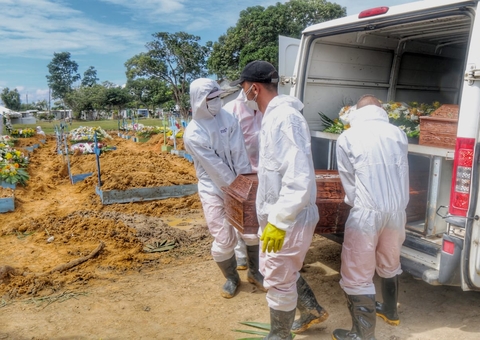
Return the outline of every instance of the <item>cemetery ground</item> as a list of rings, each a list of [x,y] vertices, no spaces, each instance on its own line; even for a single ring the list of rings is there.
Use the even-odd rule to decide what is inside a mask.
[[[232,331],[236,329],[253,329],[239,323],[244,321],[269,322],[269,313],[264,294],[246,281],[246,271],[240,271],[242,283],[236,296],[232,300],[220,297],[220,287],[225,281],[210,255],[211,238],[206,227],[198,195],[132,203],[103,205],[95,190],[98,180],[95,155],[69,155],[72,174],[93,173],[84,180],[71,185],[66,157],[57,153],[55,137],[48,135],[46,142],[30,153],[29,173],[31,177],[26,187],[17,186],[14,192],[15,211],[0,214],[0,339],[72,339],[240,339],[254,336]],[[377,318],[376,339],[402,340],[407,339],[478,339],[480,332],[480,294],[476,292],[462,292],[459,287],[431,286],[405,273],[400,276],[399,309],[401,324],[397,327],[388,326]],[[112,138],[108,143],[117,149],[100,155],[101,177],[105,190],[196,183],[194,166],[182,157],[160,153],[164,138],[157,136],[141,144],[117,137],[117,131],[109,131]],[[295,337],[295,339],[329,339],[334,329],[351,325],[344,295],[339,285],[341,245],[316,234],[307,256],[302,273],[311,286],[318,300],[331,315],[328,320]],[[36,140],[25,139],[16,148],[24,147]]]

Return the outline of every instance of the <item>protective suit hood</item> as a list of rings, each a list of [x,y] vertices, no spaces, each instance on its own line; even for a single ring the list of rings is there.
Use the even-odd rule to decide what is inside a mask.
[[[220,87],[217,82],[213,80],[205,78],[201,78],[193,81],[190,86],[190,102],[192,110],[192,120],[198,120],[213,119],[214,117],[209,111],[207,107],[206,101],[208,94],[216,87],[218,90]]]
[[[388,122],[388,115],[384,109],[375,105],[368,105],[354,111],[350,115],[350,124],[352,127],[357,124],[360,124],[367,121],[372,120],[380,120]]]

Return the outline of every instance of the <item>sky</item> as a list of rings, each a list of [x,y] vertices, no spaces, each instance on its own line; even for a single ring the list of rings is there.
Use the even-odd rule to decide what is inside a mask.
[[[0,0],[0,91],[7,87],[11,90],[16,88],[20,94],[22,103],[30,103],[49,99],[49,91],[47,83],[48,65],[53,58],[54,53],[70,52],[72,60],[78,64],[78,72],[83,78],[83,72],[92,66],[96,69],[99,82],[108,81],[122,86],[126,81],[124,63],[133,56],[146,51],[145,44],[153,40],[152,34],[158,32],[168,32],[173,33],[181,31],[200,36],[202,44],[208,41],[215,41],[237,22],[240,12],[248,7],[259,5],[267,7],[283,0],[274,0],[255,1],[251,0],[180,0]],[[391,6],[410,2],[414,0],[330,0],[347,9],[347,15],[356,14],[364,9],[380,6]]]

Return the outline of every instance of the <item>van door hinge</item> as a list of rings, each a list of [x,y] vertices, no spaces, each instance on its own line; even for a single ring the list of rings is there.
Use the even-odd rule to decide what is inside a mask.
[[[282,85],[286,85],[287,83],[291,83],[291,84],[293,87],[296,83],[296,79],[295,77],[291,77],[281,76],[280,78],[280,82]]]
[[[464,80],[467,81],[468,85],[473,85],[475,81],[480,80],[480,69],[478,69],[477,70],[476,65],[470,65],[468,70],[465,73]]]

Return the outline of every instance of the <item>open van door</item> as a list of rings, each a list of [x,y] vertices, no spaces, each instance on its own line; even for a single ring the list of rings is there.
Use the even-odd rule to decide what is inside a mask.
[[[462,257],[462,269],[463,275],[462,290],[480,290],[480,183],[480,100],[480,49],[478,45],[480,38],[480,19],[477,6],[477,15],[472,26],[469,49],[464,75],[464,83],[461,98],[454,163],[449,212],[453,216],[451,225],[452,229],[457,226],[464,227],[465,239]],[[448,247],[456,251],[457,246],[454,247],[444,240],[443,244],[442,255],[452,253]],[[456,219],[465,223],[455,223]]]
[[[279,84],[278,89],[279,94],[289,94],[292,87],[295,83],[293,77],[293,73],[295,68],[295,64],[300,43],[301,40],[283,36],[279,36],[279,61],[278,72],[280,76],[280,80]]]
[[[315,229],[315,233],[323,235],[328,238],[341,241],[341,237],[335,236],[343,233],[346,220],[350,207],[345,204],[343,199],[345,194],[341,184],[339,175],[337,170],[316,170],[317,194],[317,205],[319,208],[319,214],[321,217]],[[278,89],[279,94],[285,94],[294,96],[295,77],[294,72],[297,68],[297,56],[300,44],[300,40],[283,36],[279,36],[279,63],[278,70],[280,78]]]

